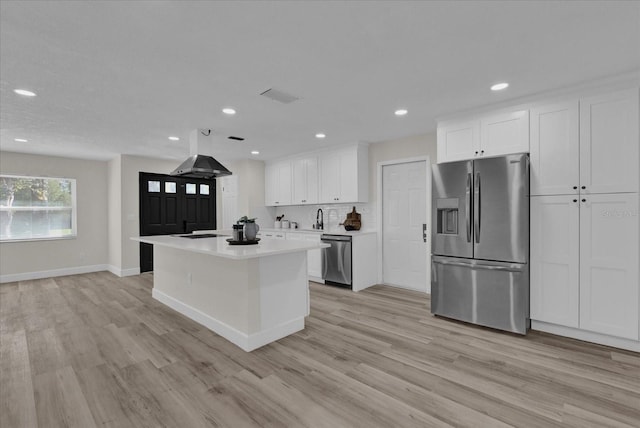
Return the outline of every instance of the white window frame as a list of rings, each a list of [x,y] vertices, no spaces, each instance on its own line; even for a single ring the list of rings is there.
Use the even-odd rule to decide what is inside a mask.
[[[51,176],[36,176],[26,175],[0,174],[0,177],[31,179],[44,179],[49,180],[53,179],[70,181],[71,185],[71,234],[64,236],[37,237],[21,238],[12,238],[8,239],[4,238],[0,238],[0,243],[17,242],[42,241],[60,240],[77,239],[77,194],[76,179],[74,178]],[[47,210],[51,211],[68,209],[68,207],[61,208],[53,207],[42,207],[42,210]],[[23,206],[17,208],[11,208],[15,211],[20,210],[26,211]],[[1,207],[2,210],[8,210],[8,207]],[[32,209],[28,211],[37,211]]]

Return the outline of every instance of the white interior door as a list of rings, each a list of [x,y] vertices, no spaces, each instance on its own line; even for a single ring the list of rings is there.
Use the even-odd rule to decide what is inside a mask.
[[[240,218],[238,207],[238,176],[236,175],[222,177],[217,179],[220,183],[220,189],[222,193],[222,224],[218,224],[218,229],[231,229],[232,225]]]
[[[427,184],[427,161],[415,161],[382,166],[382,259],[383,283],[421,291],[430,292],[427,273],[429,272],[430,257],[429,244],[423,241],[423,225],[428,225],[427,199],[430,195]]]

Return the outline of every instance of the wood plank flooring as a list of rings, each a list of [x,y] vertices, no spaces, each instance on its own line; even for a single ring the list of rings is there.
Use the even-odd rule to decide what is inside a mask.
[[[311,312],[303,331],[247,354],[210,331],[151,299],[152,274],[123,278],[104,272],[0,285],[0,427],[340,427],[506,427],[640,427],[640,354],[535,332],[521,337],[433,317],[429,312],[429,297],[415,292],[379,286],[357,293],[318,284],[311,285]]]

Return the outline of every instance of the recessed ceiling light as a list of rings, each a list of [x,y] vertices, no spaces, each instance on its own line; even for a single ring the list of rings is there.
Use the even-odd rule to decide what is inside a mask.
[[[503,83],[499,83],[492,85],[490,89],[493,91],[499,91],[507,88],[509,85],[509,84],[505,82]]]
[[[261,153],[258,151],[254,151],[256,150],[250,152],[252,153],[250,154],[254,155],[258,155]]]
[[[14,141],[17,142],[25,143],[29,141],[28,140],[20,138],[14,138]]]
[[[231,108],[223,108],[222,112],[228,115],[234,115],[236,113],[235,109]]]
[[[319,133],[315,134],[315,137],[319,139],[322,139],[326,137],[327,136],[323,133]]]
[[[25,96],[32,97],[36,96],[36,93],[28,90],[22,89],[14,89],[14,92],[17,94]]]
[[[404,109],[399,109],[395,111],[395,115],[398,116],[403,116],[407,114],[408,112],[408,110]]]
[[[180,139],[179,137],[173,136],[169,136],[168,139],[172,141],[179,141]]]

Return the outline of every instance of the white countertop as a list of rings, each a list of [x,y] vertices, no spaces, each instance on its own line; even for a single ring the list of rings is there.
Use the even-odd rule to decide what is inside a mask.
[[[137,237],[132,237],[131,240],[152,244],[205,254],[220,257],[232,259],[248,259],[269,256],[279,254],[283,254],[329,247],[329,244],[317,242],[290,240],[262,239],[257,245],[231,245],[225,240],[232,237],[229,232],[229,236],[195,239],[184,238],[176,235],[160,235]],[[199,231],[199,233],[223,233],[227,231]]]
[[[378,233],[374,230],[346,231],[342,228],[338,229],[325,230],[311,229],[300,229],[282,228],[278,229],[272,228],[260,228],[260,232],[287,233],[304,233],[327,234],[335,235],[354,236],[358,236],[370,234],[375,234]]]

